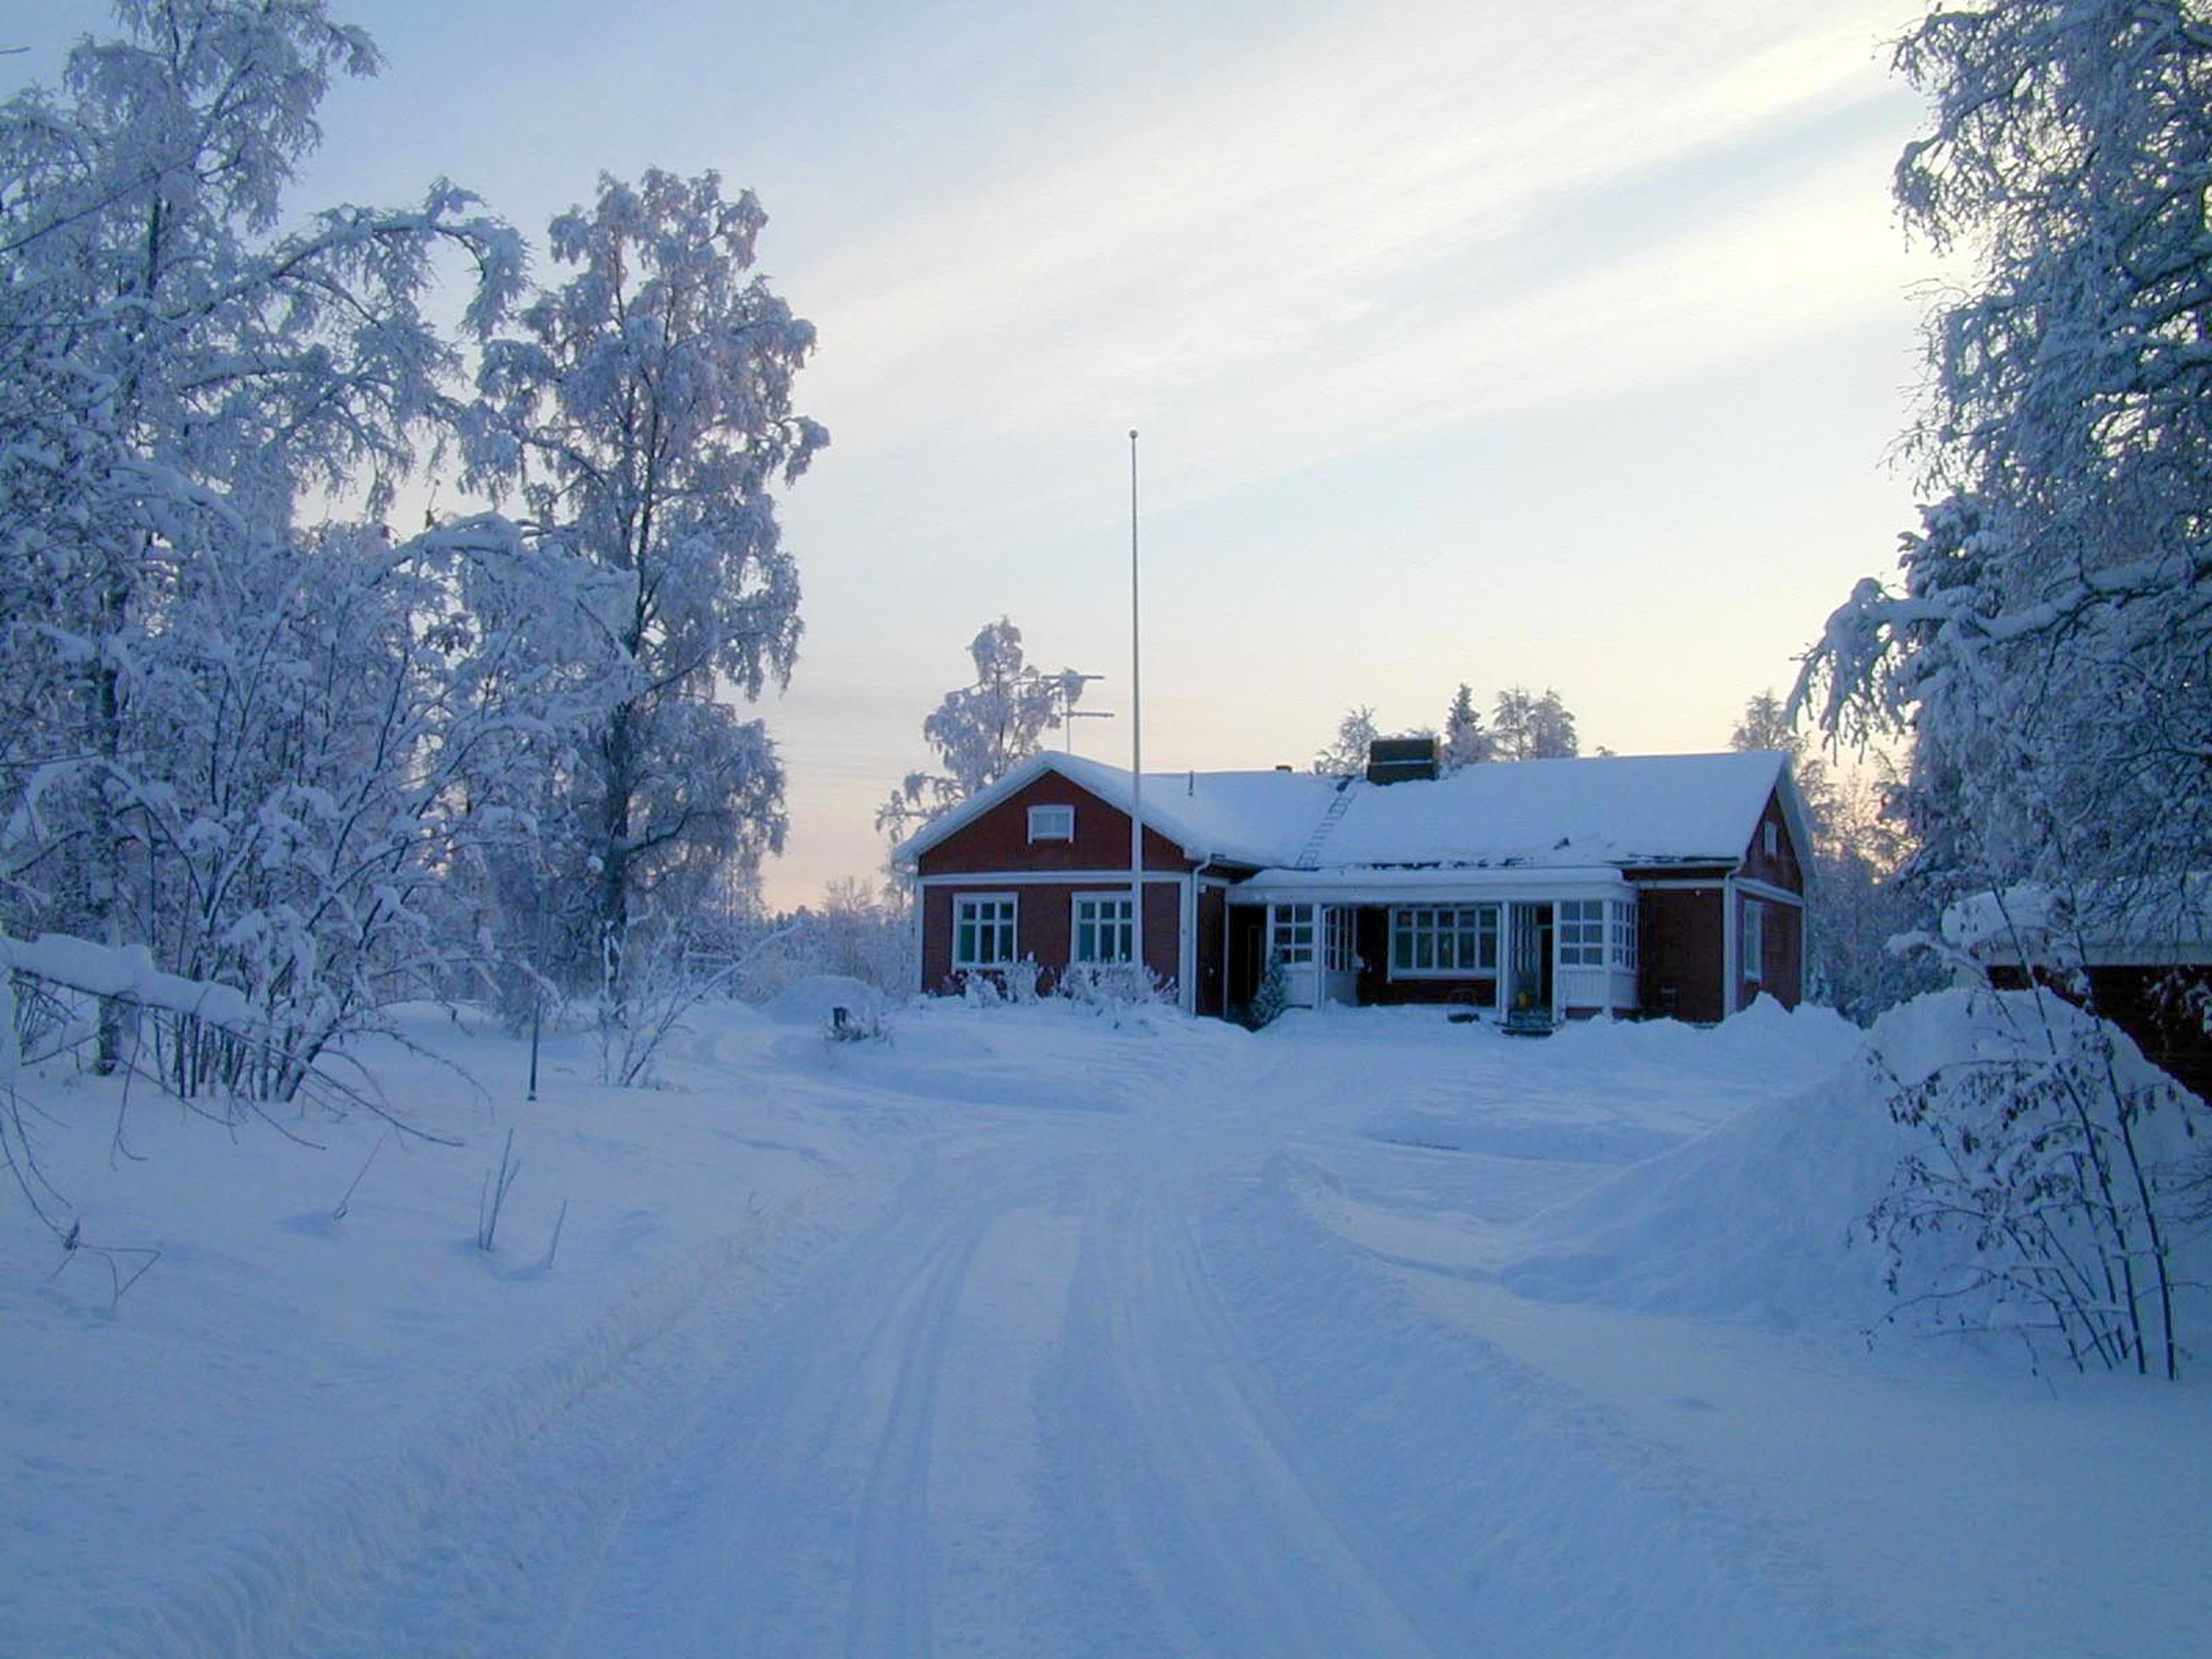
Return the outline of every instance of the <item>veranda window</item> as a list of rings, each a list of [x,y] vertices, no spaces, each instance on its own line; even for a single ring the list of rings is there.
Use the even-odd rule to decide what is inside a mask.
[[[1612,964],[1616,969],[1632,972],[1639,968],[1638,936],[1638,907],[1634,900],[1611,902],[1612,932],[1610,946]]]
[[[1078,895],[1074,901],[1073,962],[1086,964],[1127,963],[1135,960],[1133,903],[1130,896]]]
[[[1003,969],[1012,966],[1016,960],[1016,898],[1011,895],[963,896],[956,897],[953,967],[958,969]]]
[[[1311,963],[1315,957],[1315,906],[1309,904],[1273,906],[1270,945],[1272,955],[1287,966]]]
[[[1606,926],[1607,902],[1601,900],[1562,901],[1557,908],[1558,962],[1563,967],[1602,967],[1606,959]]]
[[[1392,914],[1392,972],[1401,976],[1473,975],[1495,973],[1498,957],[1498,917],[1496,905],[1455,907],[1413,907],[1395,908]]]
[[[1742,936],[1743,977],[1747,982],[1759,983],[1763,978],[1765,904],[1759,900],[1747,899],[1743,902]]]

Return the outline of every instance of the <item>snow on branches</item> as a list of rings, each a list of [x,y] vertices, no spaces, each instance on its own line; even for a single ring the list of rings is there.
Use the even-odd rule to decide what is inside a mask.
[[[522,312],[522,240],[442,179],[413,207],[292,212],[286,191],[319,137],[316,110],[335,76],[374,74],[374,46],[313,0],[131,0],[118,39],[80,43],[58,88],[28,88],[0,108],[0,927],[73,934],[245,995],[269,1041],[304,1062],[399,997],[477,983],[556,867],[625,901],[649,873],[754,858],[781,838],[781,772],[764,729],[716,698],[788,676],[798,640],[796,570],[780,544],[770,495],[800,474],[824,434],[789,410],[790,381],[812,334],[749,270],[763,216],[754,198],[656,173],[555,222],[550,252],[580,273]],[[532,516],[448,521],[406,540],[376,525],[302,524],[303,503],[355,502],[380,517],[402,477],[459,453],[474,482],[518,489]],[[461,277],[463,338],[431,320],[432,289]],[[120,1063],[125,1017],[111,1006],[95,1064]],[[477,343],[483,377],[469,389],[465,343]]]
[[[1039,749],[1045,732],[1059,727],[1081,695],[1085,678],[1072,670],[1046,674],[1024,661],[1021,630],[1004,617],[981,629],[968,647],[976,673],[973,684],[951,690],[923,723],[923,735],[945,769],[939,773],[917,772],[908,775],[878,811],[877,827],[896,842],[914,828],[987,787]]]

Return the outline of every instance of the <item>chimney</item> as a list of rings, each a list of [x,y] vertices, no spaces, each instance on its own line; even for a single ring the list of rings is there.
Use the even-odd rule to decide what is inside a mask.
[[[1437,738],[1426,736],[1375,739],[1370,743],[1365,775],[1370,783],[1383,785],[1410,781],[1434,780],[1440,774]]]

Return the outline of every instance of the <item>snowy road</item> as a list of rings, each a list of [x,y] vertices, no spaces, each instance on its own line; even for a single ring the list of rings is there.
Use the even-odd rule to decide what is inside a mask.
[[[1478,1339],[1419,1316],[1395,1270],[1310,1218],[1300,1185],[1449,1179],[1463,1207],[1512,1212],[1589,1182],[1601,1164],[1387,1146],[1352,1133],[1382,1104],[1441,1099],[1486,1086],[1461,1046],[1249,1041],[1191,1029],[1085,1043],[1079,1070],[1048,1055],[860,1058],[840,1086],[896,1119],[872,1146],[889,1174],[871,1208],[772,1288],[738,1271],[667,1338],[647,1345],[488,1480],[433,1516],[418,1543],[307,1631],[304,1650],[607,1654],[1833,1654],[1887,1651],[1776,1528],[1680,1461]],[[1531,1112],[1579,1149],[1602,1145],[1553,1109],[1498,1099],[1491,1117],[1500,1137],[1527,1136]],[[998,1104],[952,1105],[962,1089]]]

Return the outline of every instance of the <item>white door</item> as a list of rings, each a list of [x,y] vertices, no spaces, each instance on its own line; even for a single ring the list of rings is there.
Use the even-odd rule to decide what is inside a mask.
[[[1356,911],[1349,907],[1331,907],[1323,908],[1321,929],[1323,994],[1328,1001],[1350,1005],[1358,1001],[1358,964],[1356,951]]]

